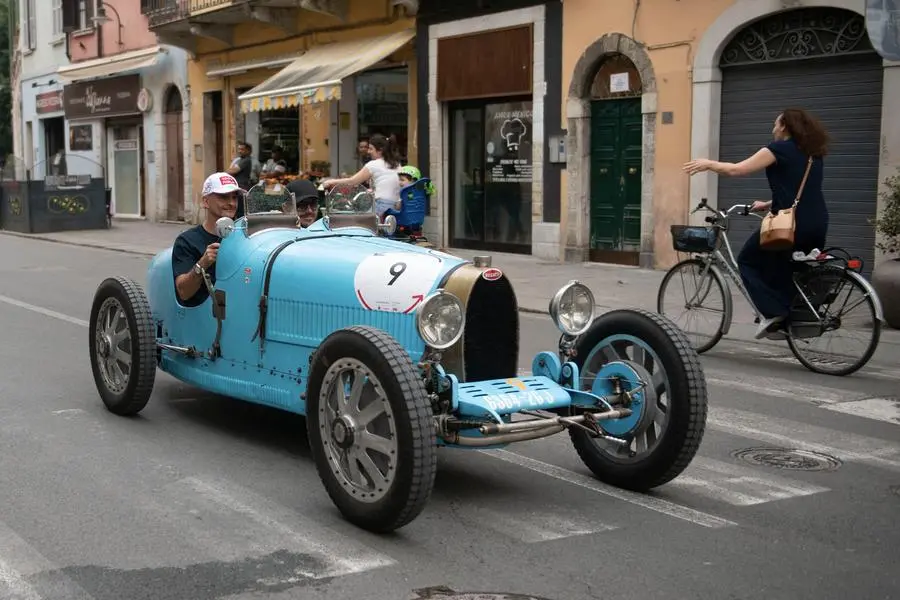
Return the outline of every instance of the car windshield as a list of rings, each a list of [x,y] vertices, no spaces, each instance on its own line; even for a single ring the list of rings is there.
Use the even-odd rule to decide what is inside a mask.
[[[374,214],[375,201],[373,192],[365,187],[360,185],[336,185],[328,191],[326,198],[326,210],[328,214]]]
[[[265,215],[282,214],[296,217],[296,207],[291,194],[287,187],[279,183],[260,181],[247,192],[245,199],[245,215],[250,219],[255,215]]]

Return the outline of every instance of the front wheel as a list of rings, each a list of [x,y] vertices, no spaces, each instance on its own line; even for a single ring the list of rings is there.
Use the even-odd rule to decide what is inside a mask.
[[[432,413],[424,383],[408,355],[394,339],[383,331],[365,327],[353,327],[335,332],[323,341],[311,366],[306,413],[309,440],[318,473],[330,497],[346,519],[360,527],[378,533],[390,532],[411,522],[423,510],[432,491],[436,472],[436,440]]]
[[[691,258],[674,265],[665,275],[660,285],[657,301],[657,311],[670,319],[687,334],[694,349],[700,354],[713,348],[721,339],[732,317],[732,300],[728,286],[718,269],[708,268],[705,262],[697,258]]]
[[[578,341],[574,361],[579,368],[581,389],[597,393],[608,387],[607,375],[635,374],[649,386],[639,413],[627,420],[598,422],[609,434],[627,440],[627,446],[595,437],[581,428],[570,428],[569,432],[577,453],[586,465],[599,479],[622,488],[643,491],[659,486],[677,477],[690,463],[698,450],[705,431],[707,408],[707,392],[705,376],[698,355],[683,332],[664,316],[641,310],[617,310],[601,315]]]

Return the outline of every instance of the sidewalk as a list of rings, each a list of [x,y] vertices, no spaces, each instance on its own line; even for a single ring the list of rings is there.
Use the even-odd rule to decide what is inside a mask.
[[[467,259],[477,255],[492,255],[492,266],[501,269],[514,284],[520,308],[524,312],[547,313],[550,299],[557,290],[571,280],[580,280],[591,288],[600,311],[622,308],[643,308],[655,312],[658,289],[665,272],[661,271],[596,263],[563,264],[546,261],[523,255],[452,249],[453,254]],[[20,234],[2,230],[0,234],[51,241],[65,244],[92,247],[150,256],[170,246],[179,233],[192,225],[138,221],[114,220],[112,229],[63,232],[44,234]],[[784,342],[765,340],[752,340],[755,327],[753,316],[744,299],[733,290],[734,310],[733,324],[725,339],[772,346],[784,349]],[[894,365],[900,364],[900,330],[884,329],[876,356],[879,361]]]

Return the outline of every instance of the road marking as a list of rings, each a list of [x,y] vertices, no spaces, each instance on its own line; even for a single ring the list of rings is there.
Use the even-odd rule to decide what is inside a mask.
[[[890,381],[900,381],[900,375],[886,372],[878,369],[878,367],[871,367],[866,365],[852,377],[857,378],[863,378],[870,377]],[[796,358],[792,356],[777,355],[764,357],[766,360],[770,360],[774,362],[787,363],[800,365]]]
[[[0,598],[11,600],[40,600],[44,597],[61,598],[76,600],[91,600],[91,596],[70,578],[63,574],[56,566],[52,564],[32,546],[2,522],[0,522]]]
[[[664,489],[680,488],[737,506],[755,505],[797,497],[806,496],[830,491],[831,489],[773,475],[761,476],[760,471],[751,468],[698,456],[696,456],[686,470],[678,477],[666,485]]]
[[[153,499],[167,519],[178,519],[174,525],[187,534],[189,540],[215,559],[229,562],[246,559],[248,554],[263,555],[284,551],[306,556],[310,558],[303,570],[284,575],[289,578],[320,579],[363,572],[396,564],[395,560],[302,515],[302,508],[291,510],[251,491],[231,483],[213,482],[194,477],[189,477],[167,485],[163,493],[165,497]]]
[[[591,477],[505,450],[478,450],[482,454],[517,465],[541,474],[605,495],[663,514],[690,522],[707,528],[721,528],[738,525],[735,522],[662,499],[611,486]]]
[[[738,436],[774,444],[782,447],[804,449],[831,455],[842,460],[862,463],[895,471],[900,471],[900,447],[876,439],[838,431],[794,421],[741,410],[717,407],[710,407],[707,418],[708,427]]]
[[[25,309],[36,313],[84,327],[88,327],[90,322],[32,304],[13,299],[6,296],[0,295],[0,301],[10,305]]]
[[[463,521],[476,524],[476,528],[488,528],[502,535],[524,543],[538,543],[617,530],[618,526],[601,522],[592,517],[587,517],[583,514],[566,515],[567,508],[561,506],[555,507],[544,506],[542,511],[536,512],[523,508],[512,513],[509,509],[496,510],[475,504],[467,503],[455,516]],[[448,507],[449,513],[454,510]]]
[[[791,382],[782,378],[758,376],[744,377],[728,372],[710,369],[706,369],[706,382],[715,386],[739,390],[771,397],[802,401],[819,405],[843,402],[858,394],[852,392]],[[721,376],[711,376],[710,372]]]
[[[859,400],[824,406],[824,408],[837,412],[870,419],[883,421],[895,424],[900,423],[900,398],[868,398]]]

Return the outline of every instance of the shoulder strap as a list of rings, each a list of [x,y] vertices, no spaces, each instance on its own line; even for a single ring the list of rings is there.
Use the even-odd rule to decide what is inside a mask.
[[[795,198],[794,205],[798,204],[801,197],[813,163],[813,158],[809,156],[807,165],[804,176],[799,187],[797,194]]]

